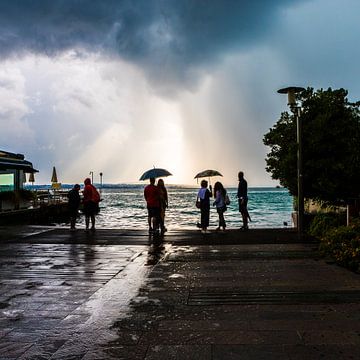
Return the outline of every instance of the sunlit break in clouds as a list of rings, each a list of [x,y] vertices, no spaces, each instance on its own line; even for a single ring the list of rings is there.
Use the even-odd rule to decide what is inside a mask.
[[[50,183],[52,165],[57,167],[59,181],[66,183],[81,182],[92,170],[95,175],[103,171],[105,183],[135,183],[144,171],[154,166],[166,168],[175,175],[165,180],[173,183],[196,184],[193,178],[196,173],[207,168],[218,169],[224,176],[224,184],[236,185],[237,171],[244,170],[250,186],[276,185],[265,171],[265,157],[267,150],[262,144],[262,137],[277,120],[281,111],[286,110],[286,101],[275,92],[285,85],[323,87],[343,87],[349,90],[349,97],[357,100],[360,93],[357,81],[358,67],[356,61],[359,50],[357,35],[359,27],[356,15],[360,9],[358,1],[290,0],[266,1],[198,0],[88,1],[10,1],[2,0],[0,6],[0,149],[23,154],[41,171],[36,178],[36,183]]]

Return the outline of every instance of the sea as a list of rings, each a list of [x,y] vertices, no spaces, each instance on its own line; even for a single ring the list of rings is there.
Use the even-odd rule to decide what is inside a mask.
[[[101,195],[100,212],[96,219],[96,227],[103,228],[147,229],[147,213],[146,204],[143,195],[144,185],[123,185],[111,186],[107,185],[99,188]],[[270,187],[248,188],[248,208],[251,219],[248,227],[255,228],[280,228],[293,226],[291,215],[293,207],[293,198],[286,189]],[[165,223],[168,230],[187,229],[196,229],[200,218],[200,212],[195,205],[198,188],[172,185],[168,185],[169,207],[166,212]],[[227,188],[228,194],[231,201],[225,214],[227,228],[240,228],[242,224],[236,196],[237,188]],[[214,206],[210,212],[210,229],[218,227],[218,215]],[[79,220],[80,225],[85,224],[83,215]]]

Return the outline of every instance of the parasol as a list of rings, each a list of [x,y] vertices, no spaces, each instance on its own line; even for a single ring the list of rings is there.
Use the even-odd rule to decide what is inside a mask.
[[[223,175],[219,172],[215,170],[205,170],[197,174],[194,178],[196,179],[206,177],[221,176]]]
[[[53,170],[51,180],[52,183],[56,183],[58,182],[56,170],[54,165]]]
[[[155,178],[171,176],[172,174],[168,171],[166,169],[158,168],[153,167],[155,168],[148,170],[141,176],[139,180],[146,180],[151,178]]]
[[[211,183],[210,181],[210,177],[217,176],[222,176],[222,174],[216,170],[205,170],[197,174],[194,178],[197,179],[207,177],[209,178],[209,184]]]

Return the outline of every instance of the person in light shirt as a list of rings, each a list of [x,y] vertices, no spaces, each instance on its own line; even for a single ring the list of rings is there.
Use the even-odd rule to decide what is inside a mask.
[[[208,188],[208,183],[206,180],[202,180],[201,183],[201,187],[198,192],[197,198],[197,202],[200,202],[201,219],[200,226],[202,230],[203,234],[207,232],[207,227],[209,226],[210,208],[210,199],[212,196],[212,191],[211,184],[208,190],[207,186]]]

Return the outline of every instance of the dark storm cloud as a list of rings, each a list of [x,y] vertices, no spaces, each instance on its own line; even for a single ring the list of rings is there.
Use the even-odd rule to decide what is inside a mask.
[[[106,50],[132,61],[143,64],[172,66],[177,65],[192,65],[210,61],[222,50],[247,46],[265,34],[274,21],[280,8],[299,1],[292,0],[175,0],[13,0],[1,0],[0,5],[0,54],[3,58],[12,55],[31,52],[53,55],[68,49],[85,49],[89,51]]]

